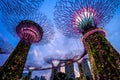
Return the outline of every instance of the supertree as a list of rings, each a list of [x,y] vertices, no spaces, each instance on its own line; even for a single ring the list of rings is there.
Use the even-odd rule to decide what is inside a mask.
[[[42,14],[40,11],[37,12],[33,14],[32,13],[27,15],[23,14],[22,16],[13,15],[9,15],[9,18],[5,17],[4,18],[3,22],[9,30],[9,32],[12,28],[13,30],[14,35],[15,29],[16,31],[16,32],[21,40],[20,41],[17,46],[11,54],[0,70],[0,76],[1,80],[4,79],[8,79],[15,80],[20,78],[23,70],[24,69],[24,65],[26,61],[28,53],[29,50],[32,43],[36,43],[41,42],[39,43],[44,44],[50,42],[50,41],[53,37],[53,33],[54,33],[52,29],[50,24],[48,22],[46,18],[47,17]],[[6,14],[5,16],[7,16]]]
[[[36,67],[37,66],[26,65],[25,68],[26,69],[28,70],[28,75],[23,79],[30,80],[31,79],[32,73],[34,70],[37,70],[42,68],[43,67],[39,65],[39,68],[38,66]]]
[[[45,63],[46,61],[47,63],[52,65],[52,70],[50,80],[56,80],[57,78],[57,73],[60,72],[60,58],[57,54],[57,56],[51,56],[43,58],[45,59]]]
[[[3,13],[4,14],[9,14],[7,15],[12,14],[19,14],[20,16],[20,13],[26,13],[24,14],[34,12],[41,7],[42,4],[44,0],[36,0],[38,1],[34,0],[0,0],[0,5],[1,3],[0,8],[0,9]]]
[[[119,80],[120,78],[119,74],[120,72],[120,63],[119,65],[120,60],[120,56],[118,52],[116,51],[105,37],[105,32],[102,28],[105,24],[109,22],[117,8],[119,6],[120,0],[112,1],[114,0],[85,0],[87,1],[81,0],[60,0],[62,1],[58,1],[55,7],[55,19],[57,26],[57,28],[61,30],[66,36],[70,37],[79,38],[81,33],[83,35],[82,39],[85,49],[86,49],[89,56],[93,78],[96,80],[98,79],[101,80],[108,79]]]

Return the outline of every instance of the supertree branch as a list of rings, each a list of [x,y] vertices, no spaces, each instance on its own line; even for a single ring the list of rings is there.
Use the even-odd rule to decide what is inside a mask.
[[[50,56],[45,58],[45,60],[47,63],[52,65],[52,70],[50,80],[56,80],[57,76],[57,73],[60,72],[60,62],[58,54],[57,56]]]
[[[102,24],[103,26],[107,23],[108,23],[113,16],[113,14],[119,5],[120,4],[120,0],[112,1],[114,0],[85,0],[87,1],[81,0],[61,0],[56,4],[55,15],[55,19],[57,24],[57,28],[61,30],[66,36],[71,37],[79,37],[80,33],[82,33],[83,37],[82,39],[85,49],[87,52],[90,60],[92,73],[95,80],[99,79],[100,80],[108,79],[119,80],[120,78],[119,74],[120,68],[120,57],[119,53],[115,50],[105,37],[105,32],[103,29],[97,28],[100,27]]]
[[[83,32],[89,29],[89,28],[96,27],[96,26],[99,27],[103,26],[108,23],[113,16],[113,14],[118,6],[120,2],[119,0],[114,1],[110,0],[85,0],[87,1],[81,0],[62,0],[58,2],[55,7],[55,18],[58,29],[62,30],[63,32],[63,34],[67,35],[69,37],[76,37],[80,35],[80,34],[78,33]]]
[[[15,33],[16,27],[20,21],[21,22],[23,20],[30,20],[35,22],[40,25],[43,30],[43,35],[42,39],[39,43],[39,44],[43,44],[42,45],[50,42],[54,37],[54,32],[52,22],[51,24],[50,20],[48,20],[46,16],[38,10],[37,12],[31,13],[26,13],[28,14],[22,13],[18,13],[22,15],[19,15],[15,14],[17,15],[12,14],[8,15],[6,14],[2,15],[2,20],[1,20],[10,33],[12,33],[12,35],[14,35],[17,39],[16,31]]]
[[[17,46],[11,54],[7,60],[1,68],[0,71],[0,79],[7,79],[5,80],[10,79],[15,80],[20,79],[27,57],[30,47],[32,43],[36,43],[41,42],[38,44],[44,44],[50,42],[53,38],[54,31],[53,30],[51,27],[51,24],[48,24],[51,22],[48,22],[48,21],[45,15],[44,15],[39,11],[34,13],[31,13],[27,15],[24,13],[20,14],[22,15],[18,15],[10,14],[11,15],[4,14],[3,17],[2,21],[6,26],[9,32],[10,31],[14,36],[17,32],[17,34],[20,39],[20,41]]]
[[[25,68],[26,69],[28,70],[28,74],[25,78],[25,79],[30,80],[32,75],[32,72],[35,70],[41,69],[43,67],[40,65],[36,65],[32,66],[30,65],[26,65]],[[39,67],[38,68],[38,66],[39,66]]]
[[[0,5],[1,3],[0,8],[4,15],[4,13],[7,13],[8,15],[11,14],[19,14],[20,16],[20,13],[30,13],[35,11],[40,8],[42,4],[44,1],[45,0],[38,0],[36,1],[32,0],[34,1],[30,0],[17,0],[19,1],[15,0],[0,0]]]

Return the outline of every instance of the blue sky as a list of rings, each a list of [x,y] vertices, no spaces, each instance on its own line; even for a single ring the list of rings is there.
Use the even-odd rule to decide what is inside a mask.
[[[51,42],[51,43],[44,45],[37,45],[37,46],[33,44],[31,47],[26,63],[27,65],[29,64],[34,66],[34,64],[36,65],[40,65],[44,68],[49,67],[51,67],[51,65],[46,63],[44,60],[44,58],[49,57],[47,56],[53,57],[60,56],[60,58],[64,59],[65,54],[68,54],[74,50],[82,52],[83,50],[83,46],[81,41],[81,37],[80,39],[72,39],[68,38],[58,31],[55,27],[56,26],[58,26],[54,24],[55,21],[53,19],[54,13],[53,15],[54,9],[54,7],[57,0],[45,0],[43,4],[40,9],[40,11],[44,13],[48,18],[49,19],[50,19],[53,24],[55,32],[55,34],[54,38]],[[120,16],[120,11],[118,10],[114,16],[108,24],[104,26],[104,30],[105,29],[107,33],[106,37],[110,43],[114,46],[117,51],[120,52],[120,44],[119,46],[120,42],[119,43],[120,39],[120,20],[119,22]],[[0,32],[1,38],[3,38],[7,41],[5,42],[9,42],[9,44],[11,44],[14,49],[17,44],[18,44],[19,40],[19,39],[13,36],[10,31],[5,28],[8,26],[6,26],[0,21]],[[46,75],[48,78],[50,75],[50,70],[46,71],[34,71],[33,74],[36,75],[40,76],[41,75]],[[0,65],[2,65],[9,55],[8,54],[6,55],[0,54]],[[75,67],[76,74],[78,74],[78,71]],[[2,19],[2,16],[0,12],[0,20]],[[82,53],[77,53],[74,55],[80,54]],[[1,48],[1,44],[0,46]]]

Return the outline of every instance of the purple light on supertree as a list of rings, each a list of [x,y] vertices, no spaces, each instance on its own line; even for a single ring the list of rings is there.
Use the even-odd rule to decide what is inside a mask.
[[[58,29],[65,35],[69,37],[78,38],[80,37],[81,33],[82,33],[88,29],[91,28],[98,26],[96,27],[102,27],[110,21],[110,20],[113,16],[113,14],[118,6],[120,1],[118,0],[115,1],[109,0],[110,1],[106,0],[93,0],[95,1],[87,0],[88,1],[80,0],[62,0],[58,1],[55,7],[55,13],[54,11],[55,18],[54,18]],[[103,5],[101,6],[98,5]]]
[[[16,31],[21,40],[20,41],[17,46],[11,54],[3,65],[0,69],[0,79],[20,79],[22,72],[24,68],[24,67],[27,57],[31,44],[34,43],[38,42],[42,39],[43,33],[43,29],[36,23],[30,20],[25,20],[21,21],[18,25],[17,24]]]
[[[39,25],[40,25],[43,30],[43,34],[42,39],[39,43],[39,44],[43,44],[42,45],[50,42],[54,37],[54,33],[53,26],[50,21],[51,20],[48,20],[46,16],[42,13],[39,11],[33,13],[27,14],[22,13],[22,15],[13,15],[15,14],[7,15],[1,15],[3,16],[1,21],[3,22],[3,23],[10,33],[11,33],[16,37],[18,38],[15,32],[17,24],[21,21],[24,20],[30,20],[35,22]],[[21,35],[18,34],[20,37],[21,39],[21,36],[22,35],[27,32],[24,31],[27,29],[22,30],[24,29],[22,29],[19,31],[23,33]],[[36,38],[37,40],[37,37]]]
[[[41,42],[38,44],[44,44],[50,42],[51,39],[53,39],[53,36],[54,32],[51,27],[51,24],[48,23],[51,23],[47,21],[46,16],[39,12],[39,11],[33,14],[33,13],[27,15],[23,13],[23,14],[19,16],[17,15],[12,14],[10,15],[3,15],[4,20],[3,18],[2,23],[3,21],[4,25],[7,25],[8,31],[11,30],[13,30],[13,35],[15,34],[15,30],[21,40],[20,41],[17,46],[7,60],[0,70],[0,78],[3,79],[9,79],[7,78],[14,79],[19,79],[21,76],[27,57],[30,47],[33,44],[31,43],[36,43]],[[20,66],[22,67],[19,67]]]
[[[0,8],[4,15],[4,13],[5,13],[9,15],[10,14],[19,14],[20,16],[20,13],[26,13],[24,14],[34,12],[39,9],[44,1],[45,0],[36,0],[38,1],[34,0],[36,1],[32,0],[34,1],[30,0],[0,0],[0,5],[1,3]]]
[[[20,23],[16,28],[16,32],[21,40],[22,39],[24,38],[27,42],[31,44],[34,43],[38,42],[42,39],[43,33],[43,31],[41,27],[39,27],[39,25],[29,20],[24,20],[20,22]]]
[[[117,71],[120,71],[120,66],[119,64],[120,60],[120,56],[119,54],[113,47],[105,37],[105,31],[101,28],[110,21],[114,14],[116,10],[119,6],[120,4],[120,0],[112,1],[114,0],[61,0],[57,2],[55,12],[55,19],[57,26],[57,28],[63,32],[63,34],[69,37],[77,38],[80,37],[80,34],[83,34],[82,41],[89,57],[91,65],[91,68],[93,79],[98,80],[96,79],[104,80],[111,79],[115,80],[120,79],[119,72]]]

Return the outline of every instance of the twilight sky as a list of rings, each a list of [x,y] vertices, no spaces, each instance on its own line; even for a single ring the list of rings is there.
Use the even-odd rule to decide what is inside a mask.
[[[42,6],[41,5],[40,11],[44,13],[48,18],[49,19],[50,19],[53,24],[54,30],[55,30],[55,34],[54,38],[51,42],[51,43],[44,45],[37,45],[37,46],[33,44],[34,45],[32,45],[27,58],[26,65],[41,66],[43,67],[41,68],[51,67],[51,65],[46,63],[44,60],[44,58],[48,57],[52,57],[64,59],[66,54],[70,54],[72,51],[73,55],[81,55],[84,49],[81,41],[81,37],[80,39],[72,39],[68,38],[58,31],[55,27],[55,26],[58,26],[54,24],[55,21],[53,20],[54,16],[53,11],[54,13],[54,7],[57,0],[45,0]],[[115,15],[114,16],[108,24],[104,26],[104,30],[105,29],[107,33],[106,37],[108,40],[119,53],[120,53],[120,35],[120,20],[119,22],[120,16],[120,11],[118,10],[117,10]],[[11,44],[12,47],[15,48],[19,41],[19,39],[13,36],[9,30],[7,30],[6,25],[5,25],[0,21],[0,40],[1,42],[1,39],[4,39],[6,43]],[[46,70],[48,71],[35,71],[33,72],[33,76],[36,75],[40,76],[41,75],[45,75],[48,80],[49,80],[50,72],[50,70]],[[2,65],[8,57],[10,53],[8,54],[0,54],[0,65]],[[78,70],[79,69],[75,68],[76,75],[78,75]],[[2,19],[1,10],[0,13],[0,20],[1,20]],[[0,44],[0,47],[3,47],[1,46],[5,44]],[[74,53],[76,51],[79,53]],[[13,50],[12,48],[11,52]]]

